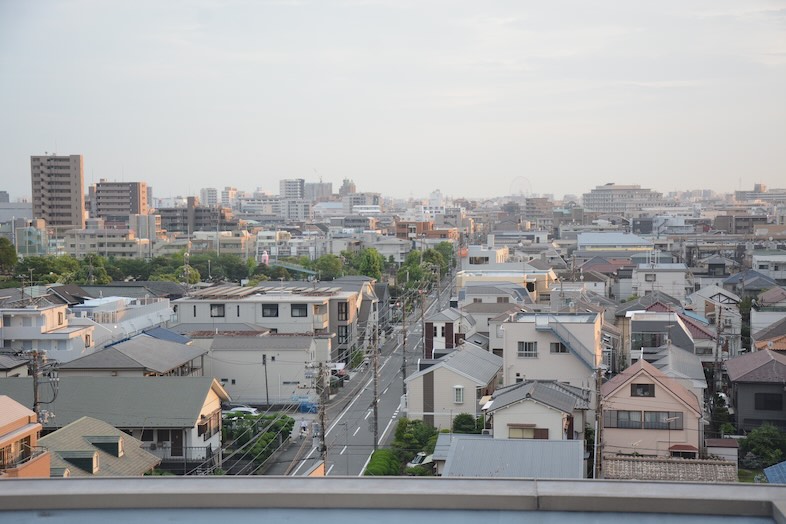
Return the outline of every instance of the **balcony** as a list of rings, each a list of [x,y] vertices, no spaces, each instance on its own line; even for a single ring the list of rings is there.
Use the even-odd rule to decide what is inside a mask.
[[[5,455],[4,460],[0,465],[1,477],[5,475],[9,477],[23,477],[28,476],[23,471],[34,462],[48,453],[46,448],[39,446],[26,446],[17,453],[12,455]]]

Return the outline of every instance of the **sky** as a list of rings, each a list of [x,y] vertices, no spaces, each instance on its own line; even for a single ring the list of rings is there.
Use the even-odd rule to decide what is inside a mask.
[[[54,1],[0,0],[0,188],[15,198],[31,195],[29,156],[47,153],[84,154],[86,186],[101,179],[148,182],[157,197],[197,194],[202,187],[277,190],[283,177],[332,182],[336,192],[344,178],[353,179],[358,189],[399,198],[422,197],[439,188],[448,197],[486,198],[511,194],[580,194],[609,181],[668,191],[706,188],[721,192],[752,188],[754,183],[786,188],[786,1],[664,0],[535,1],[323,0]]]

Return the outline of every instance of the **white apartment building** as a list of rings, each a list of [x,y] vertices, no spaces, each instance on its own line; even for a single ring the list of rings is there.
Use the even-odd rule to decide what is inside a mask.
[[[238,192],[237,188],[226,186],[221,192],[221,205],[226,208],[234,209],[238,209]]]
[[[195,231],[192,236],[191,243],[191,253],[199,253],[216,252],[219,254],[231,254],[239,256],[244,260],[255,257],[257,252],[256,241],[256,237],[245,230],[236,230],[232,231]]]
[[[216,188],[202,188],[200,191],[200,202],[203,206],[212,207],[217,207],[219,204],[219,197],[218,192]]]
[[[127,258],[149,258],[152,252],[150,239],[137,237],[134,231],[129,229],[111,229],[101,227],[86,229],[73,229],[65,232],[64,245],[66,254],[79,258],[92,254],[108,257]]]
[[[583,203],[585,210],[598,212],[605,214],[625,216],[632,216],[644,208],[648,208],[668,205],[668,202],[664,200],[661,193],[642,188],[638,185],[621,185],[610,183],[595,188],[583,195]]]
[[[279,196],[283,199],[305,199],[305,179],[281,179],[279,186],[280,187]]]
[[[650,264],[640,264],[632,271],[631,285],[632,295],[644,296],[659,291],[682,301],[694,291],[693,275],[684,263],[652,263]]]
[[[495,322],[490,334],[502,339],[503,355],[503,378],[505,386],[526,380],[555,380],[568,383],[577,387],[595,390],[594,372],[602,363],[602,338],[601,333],[602,315],[595,313],[569,313],[541,314],[520,312],[513,315],[503,322]]]
[[[780,250],[761,250],[753,252],[751,256],[752,268],[760,273],[781,283],[786,283],[786,251]]]

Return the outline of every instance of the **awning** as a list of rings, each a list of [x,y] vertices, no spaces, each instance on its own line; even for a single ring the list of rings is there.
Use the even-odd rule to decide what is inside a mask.
[[[699,452],[698,448],[695,447],[691,445],[685,444],[675,444],[669,447],[669,451],[680,451]]]

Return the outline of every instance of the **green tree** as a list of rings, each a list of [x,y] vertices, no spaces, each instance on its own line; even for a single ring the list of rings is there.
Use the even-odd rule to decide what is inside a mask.
[[[408,462],[420,451],[426,449],[429,444],[430,440],[436,433],[436,429],[420,420],[412,420],[405,418],[401,418],[398,422],[395,433],[392,448],[398,458],[400,463],[404,464]]]
[[[452,243],[445,241],[446,242],[441,242],[434,247],[434,250],[438,252],[442,256],[446,263],[448,269],[455,265],[455,260],[454,247]]]
[[[752,430],[740,443],[740,456],[744,456],[750,453],[760,460],[762,467],[767,467],[782,461],[786,455],[786,434],[771,424],[765,424]]]
[[[7,275],[12,272],[17,264],[18,259],[15,247],[10,240],[4,237],[0,237],[0,274]]]
[[[99,255],[89,254],[79,261],[79,268],[75,275],[72,283],[94,285],[104,285],[110,283],[112,280],[105,268],[105,259]]]
[[[372,248],[362,249],[358,257],[358,272],[363,275],[373,278],[377,280],[381,279],[383,267],[385,263],[383,258],[376,249]]]
[[[343,267],[342,260],[338,257],[331,254],[320,256],[313,264],[313,269],[319,272],[319,280],[332,280],[343,274]]]
[[[752,303],[752,299],[749,297],[745,297],[740,302],[738,306],[742,318],[741,333],[741,344],[743,348],[751,348],[751,341],[750,337],[751,333],[751,325],[750,320]]]
[[[466,413],[462,413],[454,417],[452,427],[454,433],[471,434],[478,434],[482,432],[482,420],[478,419],[472,415]]]

